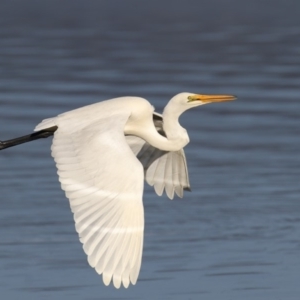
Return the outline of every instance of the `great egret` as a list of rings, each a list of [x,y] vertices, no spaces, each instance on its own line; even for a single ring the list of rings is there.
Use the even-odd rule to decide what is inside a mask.
[[[179,117],[184,111],[197,106],[213,102],[222,102],[236,99],[231,95],[203,95],[187,93],[180,93],[172,98],[165,108],[162,115],[155,113],[151,104],[146,99],[135,97],[124,97],[112,99],[73,110],[43,121],[37,125],[33,134],[8,141],[0,142],[0,150],[9,147],[53,134],[52,155],[56,163],[61,186],[70,202],[71,209],[74,215],[75,225],[90,265],[103,277],[104,285],[109,285],[112,280],[117,289],[123,284],[124,288],[136,283],[140,270],[142,254],[144,222],[142,198],[143,194],[143,180],[145,179],[155,190],[158,195],[162,195],[164,189],[171,200],[175,193],[182,198],[184,189],[189,189],[189,179],[183,147],[190,141],[187,132],[178,122]]]

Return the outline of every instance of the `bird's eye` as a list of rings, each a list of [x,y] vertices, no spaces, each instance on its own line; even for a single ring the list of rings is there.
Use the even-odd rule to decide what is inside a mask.
[[[192,99],[192,96],[188,96],[188,98],[187,96],[188,102],[192,101],[193,97]]]

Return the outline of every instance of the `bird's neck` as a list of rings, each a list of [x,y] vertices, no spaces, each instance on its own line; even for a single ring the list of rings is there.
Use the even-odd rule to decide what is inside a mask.
[[[167,105],[164,110],[163,113],[163,129],[166,135],[168,143],[172,144],[176,147],[178,147],[178,149],[173,150],[173,151],[181,149],[189,143],[189,137],[186,130],[180,125],[179,120],[181,113],[180,111],[174,110],[172,106]]]
[[[178,111],[171,106],[173,105],[167,105],[164,110],[163,115],[163,128],[165,132],[166,136],[165,137],[158,133],[154,125],[152,111],[149,115],[149,107],[144,110],[139,109],[137,113],[133,107],[130,117],[125,126],[125,134],[134,135],[139,136],[151,145],[161,150],[166,151],[177,151],[181,149],[189,143],[189,138],[187,133],[185,129],[181,127],[178,121],[179,116],[182,112]]]
[[[144,120],[141,122],[134,122],[133,127],[130,121],[127,123],[125,129],[125,134],[134,135],[139,136],[147,142],[154,147],[164,151],[177,151],[181,149],[189,143],[189,138],[184,128],[182,128],[178,122],[178,117],[177,119],[173,117],[167,115],[163,122],[163,128],[167,136],[165,137],[158,133],[153,123],[152,117],[148,120]]]
[[[153,127],[154,130],[147,130],[147,133],[139,135],[144,139],[150,144],[155,147],[161,150],[166,151],[177,151],[181,149],[186,146],[189,142],[189,138],[187,133],[185,129],[180,126],[178,122],[172,124],[171,120],[167,119],[166,123],[164,118],[163,128],[167,137],[163,136],[157,132],[154,126]]]
[[[167,106],[164,111],[163,114],[163,128],[168,139],[170,140],[174,140],[188,137],[187,134],[186,130],[179,124],[179,119],[180,113],[176,112],[178,111],[173,111],[172,109]]]

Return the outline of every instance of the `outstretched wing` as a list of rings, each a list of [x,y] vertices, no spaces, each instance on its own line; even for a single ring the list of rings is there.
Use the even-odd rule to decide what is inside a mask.
[[[123,129],[129,116],[117,115],[113,117],[103,118],[78,130],[78,125],[75,129],[68,125],[68,121],[59,123],[59,118],[55,124],[58,128],[54,135],[52,152],[58,171],[59,179],[68,199],[73,213],[76,227],[80,240],[83,244],[83,248],[88,257],[88,262],[99,274],[103,274],[103,281],[107,286],[112,280],[115,287],[119,288],[122,283],[127,288],[130,283],[135,284],[140,270],[142,254],[144,221],[142,198],[143,188],[143,168],[130,149],[125,139]]]
[[[179,197],[183,197],[183,190],[190,190],[190,186],[185,155],[183,150],[169,152],[160,150],[152,146],[139,137],[133,136],[126,136],[126,140],[132,150],[144,167],[145,179],[149,185],[153,186],[157,194],[161,196],[164,190],[169,198],[173,199],[175,192]],[[162,125],[163,123],[162,115],[154,112],[153,117],[154,124],[157,130],[161,135],[165,136]]]

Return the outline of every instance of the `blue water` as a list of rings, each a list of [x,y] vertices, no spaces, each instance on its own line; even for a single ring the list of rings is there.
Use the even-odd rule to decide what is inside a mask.
[[[190,1],[191,7],[178,2],[163,1],[165,10],[161,10],[158,1],[145,5],[114,5],[107,1],[91,2],[74,1],[74,5],[60,7],[60,2],[54,0],[52,6],[29,0],[27,7],[19,1],[13,1],[2,12],[0,35],[0,139],[4,140],[30,133],[41,120],[84,105],[118,96],[133,95],[145,97],[160,111],[173,95],[182,91],[201,93],[230,93],[238,96],[238,102],[207,105],[187,112],[180,121],[188,130],[191,142],[186,148],[192,192],[186,192],[184,199],[168,200],[165,195],[159,199],[151,188],[146,188],[144,199],[146,223],[142,269],[136,286],[118,290],[103,285],[102,280],[88,265],[77,236],[68,202],[60,188],[50,153],[51,138],[5,150],[0,153],[0,175],[1,189],[0,212],[0,299],[206,299],[210,300],[255,299],[298,300],[300,292],[299,278],[300,272],[300,155],[300,42],[299,5],[294,1],[268,3],[234,1],[206,3],[202,8],[197,1]],[[220,8],[215,3],[223,3]]]

